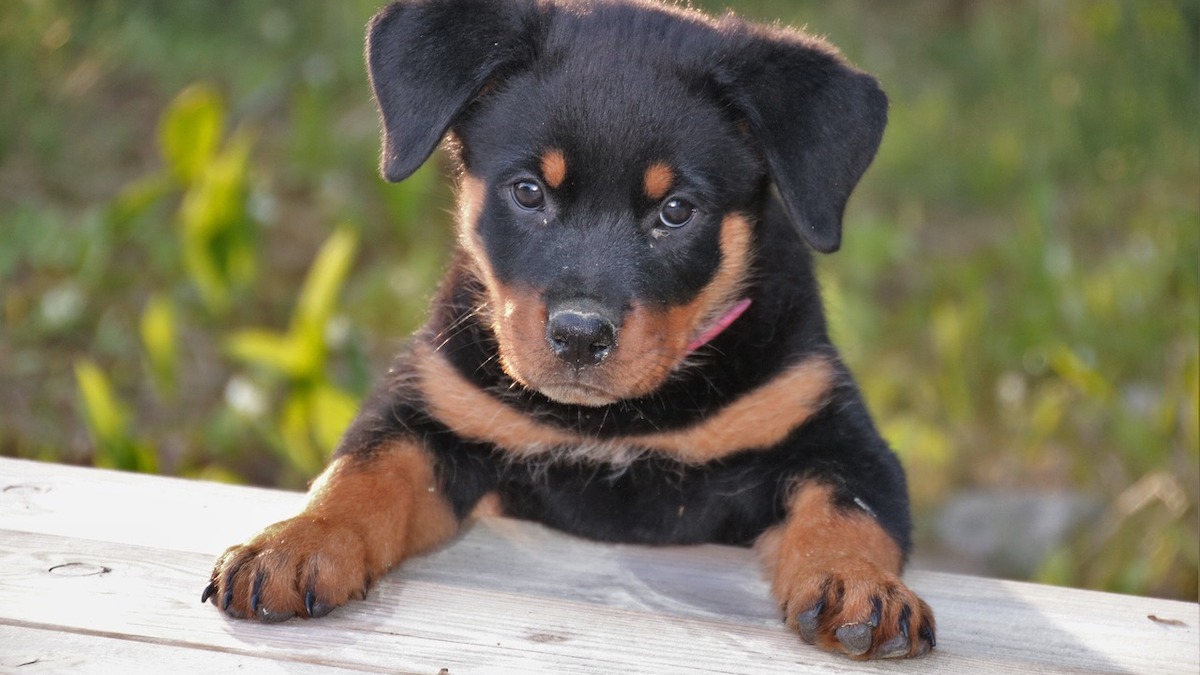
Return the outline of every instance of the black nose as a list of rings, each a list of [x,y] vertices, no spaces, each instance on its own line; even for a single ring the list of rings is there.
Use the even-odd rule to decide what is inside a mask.
[[[565,362],[576,367],[598,364],[611,352],[616,340],[616,328],[610,320],[598,313],[573,309],[562,309],[551,314],[547,324],[546,339],[556,356]]]

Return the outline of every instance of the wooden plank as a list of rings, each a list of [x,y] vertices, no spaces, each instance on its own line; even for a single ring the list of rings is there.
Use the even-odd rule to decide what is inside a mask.
[[[652,549],[644,547],[604,545],[555,534],[530,524],[495,518],[475,526],[483,531],[471,533],[447,549],[447,555],[418,560],[406,567],[406,574],[436,574],[438,579],[485,588],[531,580],[534,587],[513,590],[559,597],[567,588],[578,594],[588,594],[596,602],[625,603],[630,607],[674,607],[698,617],[736,614],[759,620],[777,621],[754,557],[746,550],[716,546]],[[90,538],[186,552],[203,552],[213,556],[271,522],[295,514],[303,497],[292,493],[43,464],[0,460],[0,526],[14,530]],[[146,518],[148,513],[170,512],[171,518]],[[586,575],[594,582],[582,587],[575,581]],[[513,577],[507,570],[526,570],[530,573]],[[659,561],[657,565],[641,564],[648,559]]]
[[[332,674],[362,672],[352,670],[214,651],[182,648],[178,646],[149,643],[117,637],[79,634],[53,630],[0,625],[0,672],[16,672],[25,675],[48,673],[70,673],[74,675],[108,675],[146,672],[163,673],[229,672],[265,673]]]
[[[122,635],[150,644],[366,669],[467,672],[875,672],[915,668],[931,673],[992,672],[1196,673],[1200,668],[1198,605],[917,571],[906,578],[934,607],[939,619],[939,650],[919,663],[859,664],[805,647],[781,627],[751,551],[717,546],[657,548],[597,544],[558,534],[536,525],[503,519],[483,520],[450,547],[408,565],[384,579],[368,601],[339,610],[326,619],[267,626],[229,621],[197,600],[213,558],[224,546],[295,510],[300,495],[0,459],[0,628],[59,629],[75,635]],[[103,575],[67,577],[46,570],[73,561],[112,569]],[[1149,620],[1151,614],[1184,626]]]
[[[495,590],[456,587],[404,578],[390,578],[374,592],[370,601],[320,620],[268,625],[227,620],[210,606],[201,606],[196,595],[196,573],[211,562],[206,556],[101,542],[24,533],[5,535],[0,594],[5,599],[0,624],[29,628],[52,628],[87,635],[122,635],[188,649],[207,648],[230,653],[388,672],[471,672],[492,673],[739,672],[745,663],[754,663],[758,673],[791,672],[805,657],[816,656],[812,672],[843,672],[844,661],[801,648],[786,633],[768,625],[757,629],[731,622],[691,620]]]
[[[254,534],[263,526],[295,514],[303,503],[303,494],[275,490],[0,458],[0,528],[76,537],[89,537],[180,551],[219,553],[230,545]]]

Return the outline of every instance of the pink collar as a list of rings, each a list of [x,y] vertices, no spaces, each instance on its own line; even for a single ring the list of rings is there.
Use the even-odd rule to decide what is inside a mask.
[[[751,306],[751,298],[744,298],[735,304],[688,345],[688,353],[693,352],[714,339],[735,321]]]

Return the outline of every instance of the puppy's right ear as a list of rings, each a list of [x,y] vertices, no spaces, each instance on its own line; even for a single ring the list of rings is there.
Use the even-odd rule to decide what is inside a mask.
[[[467,0],[399,0],[377,13],[368,25],[366,45],[367,66],[383,125],[381,171],[386,180],[397,183],[412,174],[432,153],[458,115],[487,83],[502,73],[534,59],[547,21],[533,1]]]

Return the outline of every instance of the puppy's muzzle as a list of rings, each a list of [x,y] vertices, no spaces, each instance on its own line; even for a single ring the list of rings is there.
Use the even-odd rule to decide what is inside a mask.
[[[565,363],[577,369],[598,364],[616,349],[618,328],[602,309],[590,303],[568,303],[552,310],[547,321],[546,340],[554,354]]]

